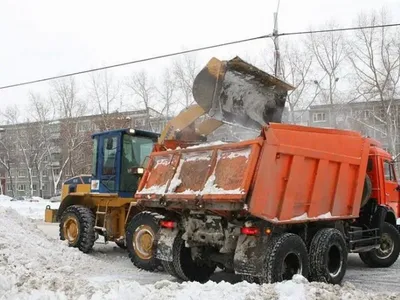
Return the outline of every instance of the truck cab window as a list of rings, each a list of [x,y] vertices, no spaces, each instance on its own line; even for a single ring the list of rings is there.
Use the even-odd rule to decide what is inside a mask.
[[[388,161],[384,161],[384,170],[385,180],[390,181],[396,181],[396,179],[394,173],[393,165]]]

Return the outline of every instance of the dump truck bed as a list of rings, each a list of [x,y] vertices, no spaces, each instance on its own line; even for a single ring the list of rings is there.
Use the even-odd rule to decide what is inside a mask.
[[[246,209],[245,204],[252,215],[275,223],[291,223],[329,219],[353,218],[358,216],[369,151],[369,141],[356,132],[317,128],[273,123],[263,128],[259,138],[239,143],[202,145],[184,149],[152,153],[150,164],[142,179],[136,196],[144,205],[177,208],[204,208],[212,210],[239,210]]]

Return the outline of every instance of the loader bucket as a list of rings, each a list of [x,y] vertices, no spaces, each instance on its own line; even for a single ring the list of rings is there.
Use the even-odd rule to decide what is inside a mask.
[[[221,61],[216,58],[212,58],[196,77],[193,84],[193,96],[198,105],[202,107],[211,118],[221,121],[225,123],[236,124],[249,128],[259,129],[263,126],[270,122],[280,123],[284,108],[288,91],[294,89],[294,87],[283,81],[247,63],[238,57],[228,61]]]

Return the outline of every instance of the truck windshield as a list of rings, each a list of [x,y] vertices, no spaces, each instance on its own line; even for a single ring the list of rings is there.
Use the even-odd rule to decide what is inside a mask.
[[[135,192],[137,188],[139,182],[139,178],[137,175],[129,173],[129,169],[143,166],[144,163],[147,156],[149,156],[153,148],[153,143],[152,139],[143,137],[133,136],[125,134],[122,140],[122,148],[121,175],[120,190],[123,192]]]

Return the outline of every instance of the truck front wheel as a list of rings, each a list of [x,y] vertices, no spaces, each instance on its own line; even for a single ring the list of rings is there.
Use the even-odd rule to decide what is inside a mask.
[[[345,274],[347,266],[347,250],[344,238],[341,232],[334,228],[323,228],[316,233],[311,242],[309,251],[310,267],[310,280],[317,281],[333,284],[340,284]]]
[[[89,252],[93,247],[95,241],[94,222],[95,221],[93,212],[89,208],[77,205],[72,205],[67,208],[62,214],[59,226],[60,232],[60,240],[67,240],[70,247],[76,247],[81,251],[85,253]]]
[[[295,274],[299,274],[307,278],[309,270],[309,265],[307,249],[305,244],[299,235],[291,233],[285,233],[276,237],[272,237],[266,251],[266,278],[262,278],[262,281],[267,280],[267,282],[272,283],[287,280],[291,280]]]
[[[210,261],[206,261],[200,258],[193,260],[192,255],[192,249],[185,246],[185,242],[179,234],[175,239],[174,243],[173,252],[173,260],[174,270],[180,279],[187,281],[197,281],[201,283],[208,281],[211,276],[214,272],[216,268],[216,265]]]
[[[360,258],[364,263],[370,267],[377,268],[382,268],[389,267],[395,263],[399,256],[400,250],[400,235],[396,227],[389,223],[385,222],[382,227],[381,236],[381,240],[380,247],[376,249],[366,252],[359,253]]]
[[[155,249],[156,243],[155,238],[159,228],[159,219],[162,217],[159,214],[147,211],[143,211],[132,218],[127,227],[126,232],[126,244],[131,262],[137,267],[149,271],[153,271],[157,269],[162,269],[160,261],[155,256]]]

